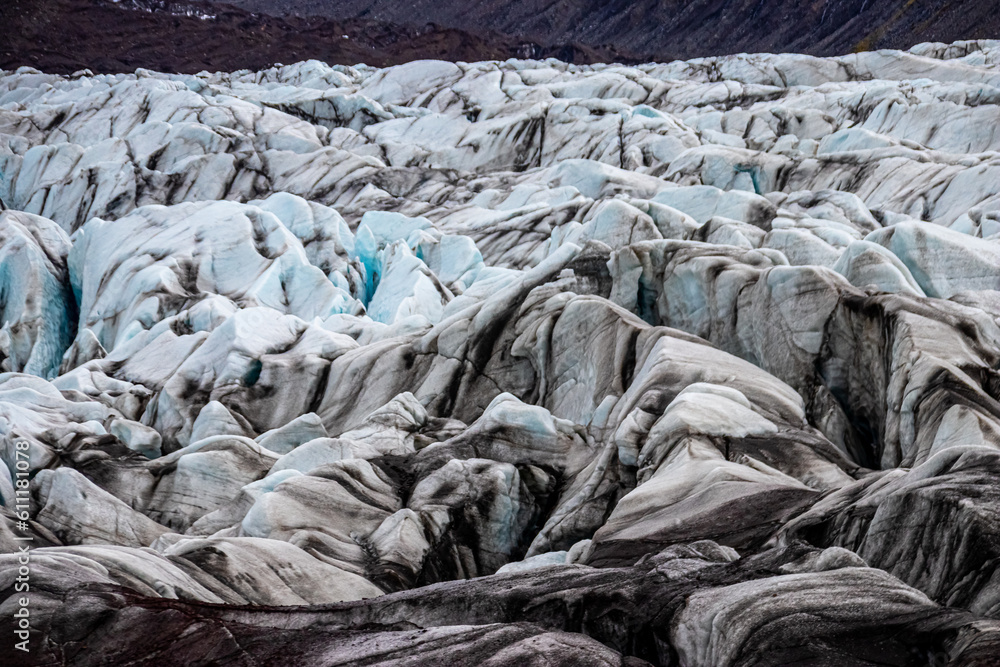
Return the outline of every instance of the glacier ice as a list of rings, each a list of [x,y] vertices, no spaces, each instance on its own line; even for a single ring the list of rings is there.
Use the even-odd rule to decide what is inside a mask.
[[[50,220],[36,215],[10,210],[0,213],[0,324],[0,353],[5,357],[1,367],[3,371],[23,372],[50,378],[58,373],[63,353],[72,334],[76,304],[67,288],[67,256],[71,246],[65,232]]]
[[[1000,649],[998,478],[1000,461],[1000,42],[980,41],[827,58],[748,53],[661,64],[574,66],[554,60],[343,67],[311,61],[254,72],[56,76],[25,68],[0,74],[0,599],[0,611],[12,608],[20,536],[32,539],[33,663],[282,664],[521,664],[734,666],[755,664],[992,665]],[[18,472],[30,475],[27,520],[18,518]]]

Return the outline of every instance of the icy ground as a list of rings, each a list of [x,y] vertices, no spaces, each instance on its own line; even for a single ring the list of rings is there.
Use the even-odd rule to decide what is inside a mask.
[[[791,55],[739,56],[627,68],[518,61],[465,64],[418,62],[383,70],[307,62],[254,73],[58,77],[23,68],[0,76],[0,408],[0,629],[10,638],[16,604],[18,451],[29,453],[32,654],[13,654],[14,664],[297,665],[997,665],[1000,631],[1000,42],[971,42],[825,59]]]

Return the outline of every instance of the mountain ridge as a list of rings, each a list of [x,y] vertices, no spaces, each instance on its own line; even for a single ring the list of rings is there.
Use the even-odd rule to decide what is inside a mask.
[[[11,69],[26,65],[64,75],[85,69],[104,74],[145,68],[182,73],[266,68],[275,64],[315,59],[334,64],[366,64],[383,67],[420,59],[463,61],[554,58],[574,64],[663,62],[737,53],[792,52],[826,56],[886,48],[903,49],[925,41],[947,42],[1000,36],[1000,19],[991,8],[972,0],[931,3],[908,0],[874,3],[869,0],[829,0],[800,7],[789,0],[720,0],[613,2],[481,2],[471,6],[421,0],[404,6],[373,0],[350,0],[333,5],[315,0],[99,0],[85,3],[74,0],[8,0],[0,6],[0,23],[8,28],[0,50],[0,68]]]
[[[422,59],[465,61],[555,57],[568,62],[636,61],[625,54],[568,43],[548,46],[482,31],[476,33],[433,25],[405,26],[363,18],[337,20],[321,17],[282,17],[252,12],[228,4],[198,0],[143,0],[80,2],[73,0],[8,0],[0,6],[0,24],[7,27],[4,43],[0,43],[0,70],[29,66],[52,73],[67,74],[86,69],[96,73],[126,72],[141,68],[180,73],[266,68],[276,64],[315,59],[334,64],[366,64],[381,67]]]
[[[972,0],[927,2],[919,0],[823,0],[806,3],[789,0],[618,0],[603,3],[592,0],[487,0],[475,3],[420,0],[410,3],[396,3],[383,0],[349,0],[333,3],[316,0],[232,0],[234,4],[254,11],[288,15],[319,15],[331,18],[362,17],[405,25],[429,22],[454,29],[487,31],[546,44],[575,42],[636,54],[641,58],[660,61],[749,52],[790,52],[829,57],[859,50],[904,49],[921,42],[987,38],[1000,36],[1000,21],[993,5]]]

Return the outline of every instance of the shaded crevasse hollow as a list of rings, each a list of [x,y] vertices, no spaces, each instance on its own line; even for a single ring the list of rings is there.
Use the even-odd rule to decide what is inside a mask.
[[[1000,134],[1000,43],[968,42],[829,58],[758,54],[639,66],[571,66],[553,60],[470,63],[416,62],[388,69],[305,62],[257,72],[54,76],[26,68],[0,74],[0,623],[12,626],[20,538],[31,537],[32,650],[13,664],[294,664],[677,665],[993,665],[1000,650]]]

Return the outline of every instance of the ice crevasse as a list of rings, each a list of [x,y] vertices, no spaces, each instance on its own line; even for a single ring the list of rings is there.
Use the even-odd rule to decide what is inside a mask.
[[[1000,42],[976,41],[822,58],[790,54],[746,54],[663,64],[573,66],[555,60],[460,63],[421,61],[384,69],[305,62],[254,72],[56,76],[25,68],[0,74],[0,573],[0,609],[14,609],[19,537],[31,536],[33,652],[23,663],[276,664],[294,654],[297,664],[680,665],[992,665],[1000,651],[1000,374]],[[18,525],[20,479],[29,479],[29,519]]]

